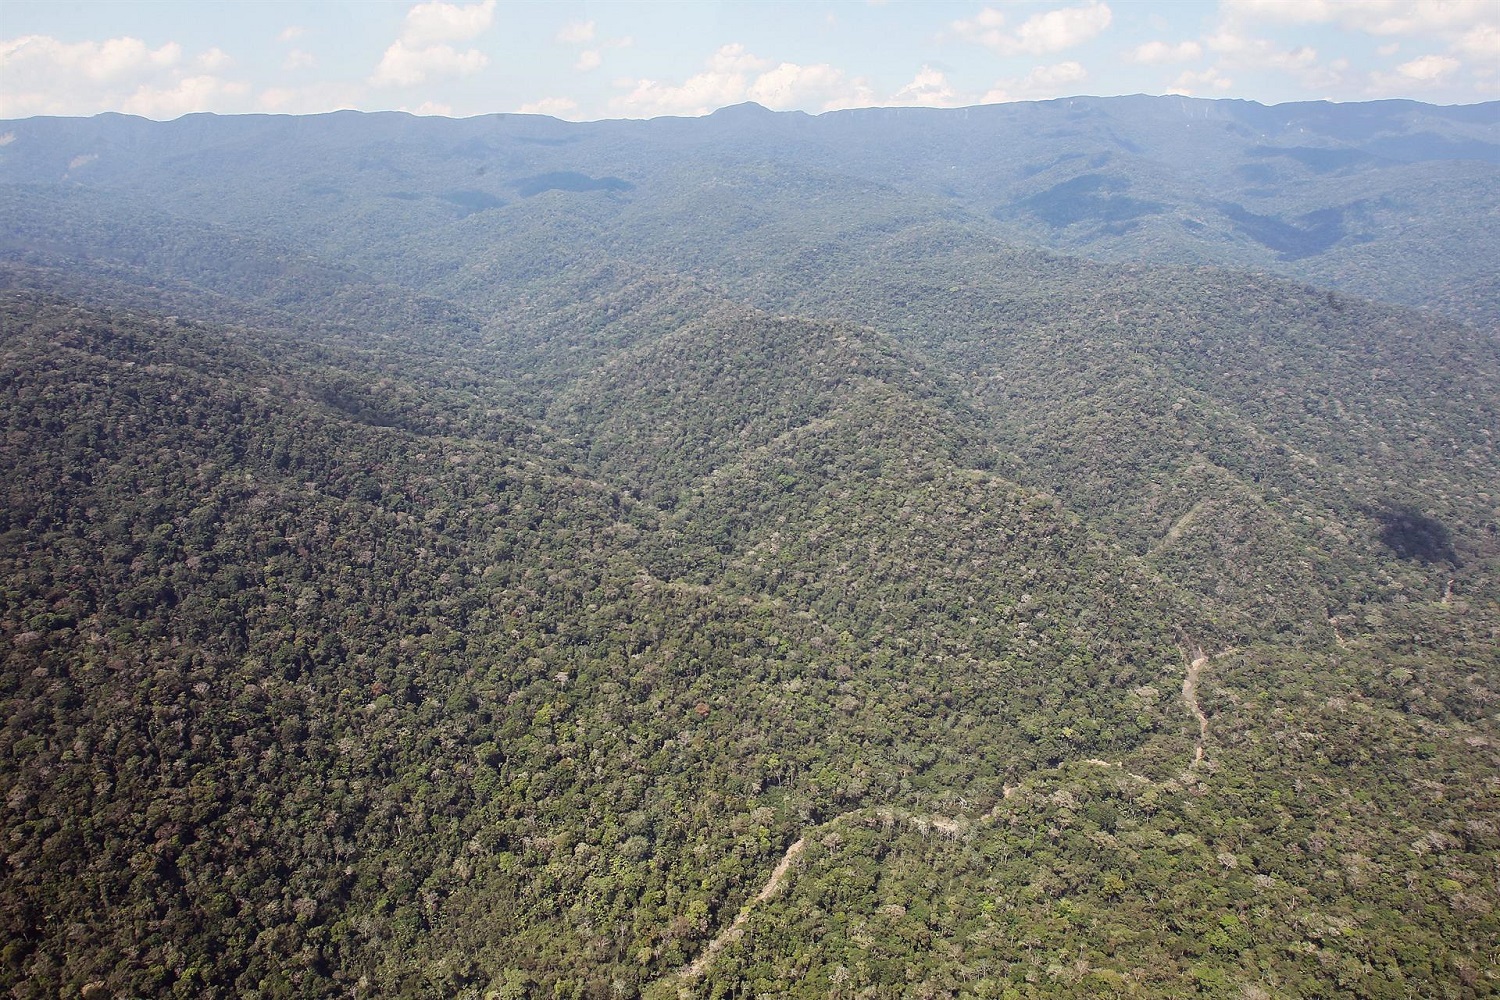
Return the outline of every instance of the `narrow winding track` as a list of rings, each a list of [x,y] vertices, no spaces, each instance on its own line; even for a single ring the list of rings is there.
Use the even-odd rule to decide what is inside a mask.
[[[685,986],[702,978],[722,949],[743,936],[745,924],[756,906],[772,898],[781,890],[796,860],[806,848],[807,838],[805,834],[789,846],[760,891],[742,906],[731,923],[719,932],[692,961],[678,970],[675,977]],[[1209,732],[1209,721],[1198,700],[1197,693],[1202,670],[1210,658],[1201,647],[1194,645],[1189,656],[1190,660],[1182,686],[1182,698],[1185,706],[1198,722],[1199,736],[1195,746],[1192,767],[1197,768],[1205,759],[1205,745]],[[928,816],[923,818],[933,826],[948,833],[956,833],[960,828],[959,822],[949,817]],[[871,811],[869,806],[838,815],[820,825],[825,827],[834,825],[858,814]],[[1003,798],[1009,799],[1019,786],[1003,786]],[[1103,760],[1092,759],[1088,762],[1103,766],[1120,766]],[[999,804],[983,820],[993,820],[999,811]]]
[[[1199,723],[1200,733],[1195,749],[1193,766],[1200,765],[1204,758],[1204,746],[1209,730],[1209,722],[1198,701],[1197,690],[1202,669],[1209,659],[1200,646],[1195,648],[1182,686],[1182,695],[1185,705]]]
[[[790,845],[757,895],[743,905],[730,925],[715,936],[695,959],[678,971],[679,978],[690,981],[701,978],[718,953],[728,944],[743,935],[743,926],[755,905],[770,899],[779,891],[795,860],[806,847],[805,835]]]

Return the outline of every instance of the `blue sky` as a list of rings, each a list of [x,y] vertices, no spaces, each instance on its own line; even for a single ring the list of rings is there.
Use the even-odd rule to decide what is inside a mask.
[[[462,116],[523,111],[581,120],[703,114],[742,101],[811,112],[862,106],[955,106],[1089,94],[1174,93],[1261,101],[1415,99],[1448,105],[1500,99],[1500,0],[1259,0],[922,3],[884,2],[559,2],[332,0],[317,3],[180,0],[3,0],[0,4],[0,118],[121,111],[165,120],[194,111],[312,113],[348,108]]]

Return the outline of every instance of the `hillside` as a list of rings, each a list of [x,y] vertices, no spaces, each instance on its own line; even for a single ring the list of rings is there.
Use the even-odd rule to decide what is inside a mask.
[[[1495,995],[1500,811],[1500,345],[1488,312],[1496,258],[1483,217],[1495,163],[1494,109],[1082,100],[959,111],[778,115],[746,106],[701,119],[581,125],[511,115],[455,122],[393,115],[18,122],[0,161],[0,703],[1,988],[17,997],[1060,996],[1481,997]],[[1233,178],[1278,188],[1276,214],[1307,236],[1331,197],[1388,186],[1383,212],[1472,195],[1465,221],[1271,257],[1228,209],[1189,241],[1178,216],[1230,201],[1271,217]],[[1413,308],[1359,297],[1351,273]]]

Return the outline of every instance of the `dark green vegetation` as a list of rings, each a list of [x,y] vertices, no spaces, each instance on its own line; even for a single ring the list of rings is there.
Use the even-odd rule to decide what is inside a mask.
[[[1495,109],[1401,105],[1285,107],[1138,100],[804,117],[735,108],[706,120],[573,126],[531,117],[428,122],[399,116],[14,122],[0,151],[0,789],[0,984],[14,996],[1486,997],[1500,991],[1500,481],[1500,349],[1495,336]],[[1136,258],[1281,268],[1322,286],[1216,268],[1109,261]],[[1434,307],[1425,313],[1370,302],[1328,284]],[[1028,239],[1105,258],[1059,259]],[[1394,232],[1416,209],[1449,214]]]

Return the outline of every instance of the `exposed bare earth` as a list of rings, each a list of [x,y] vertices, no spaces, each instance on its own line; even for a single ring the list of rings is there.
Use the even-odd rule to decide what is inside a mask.
[[[700,978],[723,947],[742,936],[743,926],[755,905],[769,899],[778,892],[796,858],[805,848],[807,838],[803,837],[791,844],[770,875],[766,883],[753,899],[746,903],[736,915],[732,923],[713,938],[700,954],[678,973],[681,978],[691,980]]]
[[[1201,648],[1195,648],[1183,683],[1182,694],[1184,702],[1199,723],[1200,731],[1193,762],[1195,766],[1202,763],[1204,756],[1204,744],[1208,735],[1209,723],[1197,700],[1197,689],[1202,667],[1208,662],[1208,658]]]

